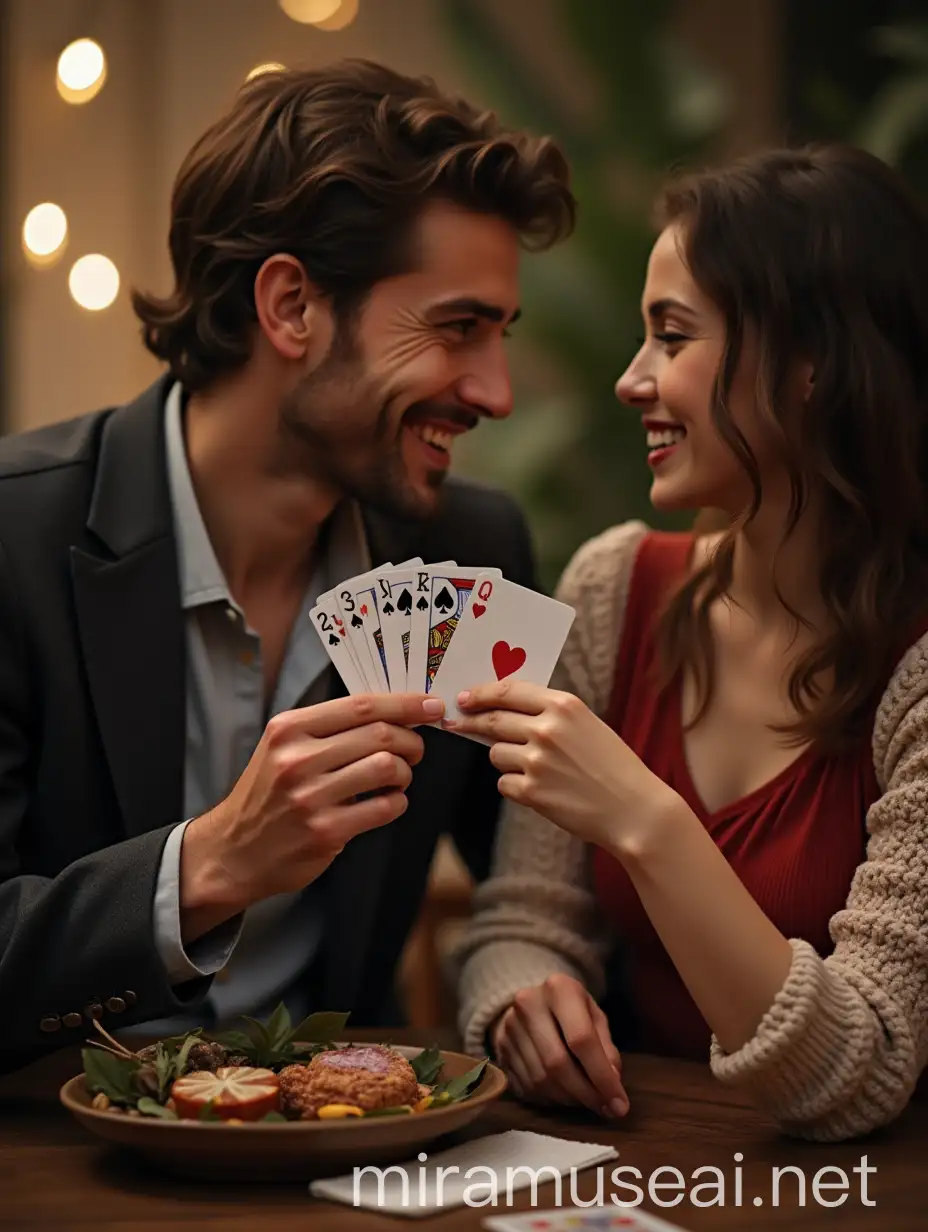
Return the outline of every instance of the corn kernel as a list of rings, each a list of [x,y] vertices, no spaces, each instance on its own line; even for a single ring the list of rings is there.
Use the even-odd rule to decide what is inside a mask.
[[[351,1116],[363,1116],[363,1111],[360,1107],[352,1105],[335,1103],[321,1106],[317,1112],[318,1119],[336,1119]]]

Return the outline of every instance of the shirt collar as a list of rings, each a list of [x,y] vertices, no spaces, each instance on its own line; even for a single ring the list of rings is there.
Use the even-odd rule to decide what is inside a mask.
[[[182,424],[182,385],[176,381],[168,393],[165,405],[165,434],[168,480],[178,557],[182,606],[185,610],[217,601],[224,602],[237,608],[209,538],[196,497],[188,464]],[[370,554],[359,506],[353,500],[344,500],[335,510],[324,540],[323,558],[316,567],[313,589],[319,593],[337,586],[344,578],[371,569]]]

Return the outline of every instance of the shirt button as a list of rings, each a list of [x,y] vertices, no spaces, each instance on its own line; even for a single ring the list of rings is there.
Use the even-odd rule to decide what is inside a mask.
[[[231,606],[226,606],[225,612],[227,619],[231,622],[236,622],[238,618],[238,615],[235,609]]]
[[[84,1021],[82,1015],[76,1012],[71,1012],[64,1015],[62,1021],[65,1027],[72,1028],[82,1027]]]
[[[59,1016],[55,1015],[50,1015],[41,1019],[39,1026],[43,1032],[53,1032],[61,1029],[61,1022]]]

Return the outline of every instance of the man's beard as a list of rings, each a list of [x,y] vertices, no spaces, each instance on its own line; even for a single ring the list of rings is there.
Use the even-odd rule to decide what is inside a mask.
[[[393,425],[389,401],[382,402],[375,417],[363,413],[364,404],[376,405],[371,382],[365,380],[363,361],[340,350],[331,352],[316,371],[302,380],[281,405],[279,413],[279,472],[305,476],[329,486],[338,497],[349,497],[391,516],[407,519],[425,519],[434,513],[446,472],[442,469],[428,471],[425,477],[427,493],[410,483],[403,453],[403,425]]]

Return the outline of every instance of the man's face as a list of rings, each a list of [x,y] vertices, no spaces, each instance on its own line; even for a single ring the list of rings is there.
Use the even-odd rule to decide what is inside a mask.
[[[397,515],[421,517],[431,514],[450,464],[454,439],[486,418],[504,418],[512,410],[512,395],[505,343],[506,330],[518,314],[519,236],[506,222],[435,201],[423,213],[416,227],[414,271],[378,282],[350,328],[342,327],[325,359],[296,386],[280,410],[283,445],[301,443],[302,465],[341,492]]]

